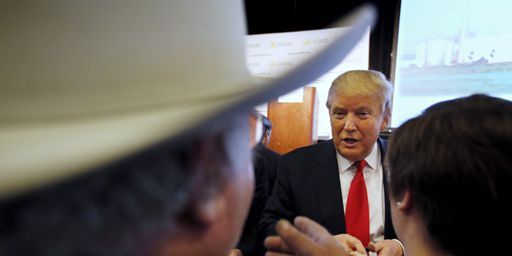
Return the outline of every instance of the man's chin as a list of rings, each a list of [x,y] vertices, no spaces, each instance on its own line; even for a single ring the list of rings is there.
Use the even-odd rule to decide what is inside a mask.
[[[355,148],[344,148],[342,149],[338,149],[338,150],[343,157],[351,161],[358,161],[365,158],[361,152]]]

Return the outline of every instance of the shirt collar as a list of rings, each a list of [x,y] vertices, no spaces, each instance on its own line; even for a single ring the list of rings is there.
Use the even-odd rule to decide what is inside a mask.
[[[376,141],[374,145],[372,150],[368,156],[364,159],[367,163],[367,167],[368,167],[372,170],[377,170],[379,154],[379,148]],[[344,172],[349,171],[350,167],[352,167],[355,161],[351,161],[345,158],[336,150],[336,154],[338,166],[340,173]]]

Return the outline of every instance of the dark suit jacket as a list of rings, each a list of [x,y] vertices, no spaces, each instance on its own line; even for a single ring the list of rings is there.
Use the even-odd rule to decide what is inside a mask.
[[[261,254],[262,248],[259,247],[255,239],[256,229],[262,215],[263,210],[265,206],[268,195],[268,179],[266,174],[265,157],[253,149],[252,153],[253,155],[253,166],[255,181],[255,188],[250,209],[243,228],[242,234],[236,248],[240,249],[244,253],[242,254],[248,256]]]
[[[280,159],[281,155],[268,148],[263,144],[262,143],[258,143],[254,148],[254,152],[255,151],[263,156],[265,163],[265,169],[267,174],[268,180],[269,189],[268,190],[269,197],[272,191],[272,190],[275,183],[278,164]]]
[[[258,241],[260,245],[265,237],[275,233],[275,223],[282,218],[292,221],[298,215],[306,216],[321,224],[332,234],[346,233],[345,218],[343,210],[343,204],[335,147],[332,139],[321,143],[301,148],[282,156],[278,170],[276,183],[272,194],[268,199],[262,218],[258,226]],[[386,182],[384,182],[385,198],[385,239],[396,238],[391,221],[389,202]],[[383,157],[385,150],[386,144],[379,139],[378,144]]]

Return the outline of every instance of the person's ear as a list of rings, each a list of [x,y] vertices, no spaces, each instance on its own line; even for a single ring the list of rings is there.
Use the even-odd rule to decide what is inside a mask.
[[[408,211],[412,206],[412,204],[410,192],[411,191],[407,190],[403,193],[403,195],[401,199],[396,201],[396,206],[399,211]]]
[[[200,222],[208,226],[212,225],[213,223],[218,222],[219,219],[226,214],[227,207],[226,204],[226,199],[221,191],[215,193],[209,198],[197,205],[196,210],[197,208],[197,215]]]
[[[222,173],[223,169],[223,164],[219,162],[223,157],[218,148],[215,137],[207,136],[200,141],[197,145],[196,152],[196,160],[192,168],[197,176],[191,185],[194,189],[191,193],[189,205],[190,207],[187,213],[190,214],[189,218],[193,216],[194,222],[202,226],[208,227],[220,217],[225,214],[226,202],[225,194],[221,186],[223,177]]]
[[[380,126],[380,131],[382,131],[386,128],[388,127],[390,121],[391,115],[389,108],[386,108],[383,113],[382,116],[383,119]]]

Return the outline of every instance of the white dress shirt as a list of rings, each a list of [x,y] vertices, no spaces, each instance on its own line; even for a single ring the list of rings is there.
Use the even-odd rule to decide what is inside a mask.
[[[371,152],[365,159],[367,166],[363,169],[363,173],[368,196],[370,220],[370,241],[376,242],[384,239],[385,202],[384,196],[383,175],[383,171],[379,147],[376,142]],[[337,152],[337,160],[339,171],[339,176],[341,187],[341,191],[343,200],[344,212],[346,212],[345,208],[351,183],[356,171],[356,167],[354,166],[354,162],[348,160],[343,157]]]

